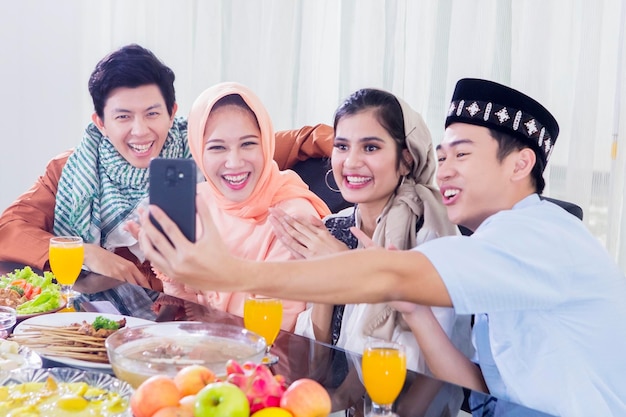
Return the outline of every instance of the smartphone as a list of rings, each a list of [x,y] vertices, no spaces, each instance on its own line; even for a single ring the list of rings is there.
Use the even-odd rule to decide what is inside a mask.
[[[149,171],[149,188],[150,204],[158,205],[176,224],[189,241],[195,241],[196,221],[196,208],[195,204],[197,167],[193,159],[175,158],[156,158],[151,160]],[[152,222],[162,233],[163,230],[155,219],[151,217]]]

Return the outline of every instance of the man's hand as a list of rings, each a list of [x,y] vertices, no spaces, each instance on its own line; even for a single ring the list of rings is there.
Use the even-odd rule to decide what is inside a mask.
[[[95,244],[85,244],[84,247],[85,252],[84,263],[92,272],[118,279],[132,284],[139,285],[146,288],[150,288],[150,284],[148,278],[142,273],[139,270],[134,263]]]
[[[306,218],[292,216],[278,208],[269,208],[270,215],[269,220],[276,235],[285,246],[291,251],[295,258],[308,258],[335,253],[348,250],[347,246],[330,234],[323,222],[318,218],[311,215]]]
[[[148,212],[142,213],[140,217],[139,244],[147,259],[151,261],[152,265],[171,279],[189,286],[198,290],[219,290],[223,287],[229,290],[233,290],[241,262],[233,257],[225,246],[217,229],[214,224],[205,198],[198,194],[196,198],[199,225],[201,230],[194,243],[189,241],[182,233],[175,223],[157,206],[151,205]],[[150,220],[149,213],[153,216],[161,226],[164,232],[160,232]],[[211,278],[211,282],[207,284],[207,277]]]
[[[134,238],[138,240],[139,238],[139,234],[141,227],[136,221],[130,220],[124,224],[123,229],[129,232]],[[144,213],[144,210],[141,208],[138,209],[138,214],[141,215]]]

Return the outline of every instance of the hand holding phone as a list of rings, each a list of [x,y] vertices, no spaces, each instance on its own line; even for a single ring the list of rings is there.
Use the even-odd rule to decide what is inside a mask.
[[[196,188],[196,174],[197,170],[195,162],[191,159],[177,158],[156,158],[150,161],[150,174],[149,187],[150,203],[159,206],[177,225],[188,240],[195,242],[196,220],[196,208],[195,204]],[[153,223],[162,233],[163,230],[155,219],[150,216]]]

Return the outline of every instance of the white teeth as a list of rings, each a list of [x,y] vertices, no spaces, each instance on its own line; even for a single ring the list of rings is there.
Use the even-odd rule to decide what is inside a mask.
[[[248,178],[249,174],[241,174],[236,176],[224,175],[223,177],[225,180],[233,184],[239,184],[246,180]]]
[[[371,181],[371,177],[351,176],[347,176],[347,181],[352,184],[362,184]]]
[[[148,150],[152,147],[153,143],[154,142],[150,142],[150,143],[144,145],[130,144],[129,143],[129,147],[138,152],[144,152]]]
[[[446,189],[444,192],[444,196],[449,198],[450,197],[457,195],[459,191],[458,189]]]

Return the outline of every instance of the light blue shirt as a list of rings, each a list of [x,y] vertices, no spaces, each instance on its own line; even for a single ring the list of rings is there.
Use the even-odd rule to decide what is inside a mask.
[[[626,279],[608,253],[579,220],[561,208],[533,194],[516,204],[513,209],[500,212],[486,219],[472,236],[445,237],[424,243],[417,249],[428,257],[444,281],[456,311],[460,314],[487,314],[488,318],[475,331],[477,354],[486,382],[493,395],[552,414],[564,416],[626,416]],[[489,366],[491,356],[495,366]]]

